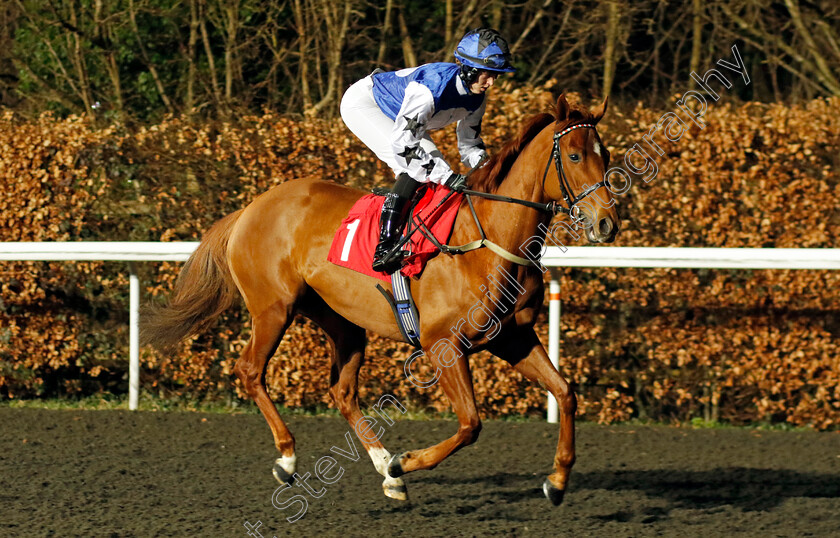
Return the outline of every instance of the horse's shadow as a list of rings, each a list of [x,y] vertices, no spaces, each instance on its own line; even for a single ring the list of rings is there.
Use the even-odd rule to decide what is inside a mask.
[[[791,498],[840,498],[840,474],[812,473],[787,470],[760,469],[740,467],[728,467],[702,471],[640,470],[573,472],[567,496],[600,490],[611,491],[634,491],[652,498],[664,499],[669,504],[660,511],[667,513],[674,509],[711,509],[723,507],[732,507],[747,511],[770,511]],[[426,477],[408,482],[411,489],[411,482],[444,485],[449,493],[426,501],[435,503],[464,498],[461,485],[481,494],[472,498],[485,504],[530,502],[536,498],[543,502],[541,487],[543,476],[529,473],[503,473],[463,477],[452,476]]]
[[[800,497],[819,498],[840,498],[840,474],[822,474],[783,470],[728,467],[704,471],[636,470],[611,472],[602,471],[573,474],[569,494],[585,490],[636,490],[648,496],[666,499],[670,504],[669,508],[709,508],[729,506],[748,511],[766,511],[777,507],[788,499]]]

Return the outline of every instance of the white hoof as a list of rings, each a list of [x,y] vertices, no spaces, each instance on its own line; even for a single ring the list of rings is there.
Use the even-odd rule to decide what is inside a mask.
[[[296,455],[284,456],[276,459],[272,471],[275,478],[282,484],[292,484],[294,480],[293,476],[296,471]]]
[[[388,473],[388,463],[391,458],[390,452],[383,448],[373,448],[369,450],[369,454],[377,471],[385,478],[383,482],[383,490],[386,496],[397,500],[404,501],[408,500],[406,485],[402,479],[393,477]]]
[[[408,501],[407,490],[404,481],[400,478],[394,478],[388,477],[383,482],[383,491],[386,496],[399,501]]]

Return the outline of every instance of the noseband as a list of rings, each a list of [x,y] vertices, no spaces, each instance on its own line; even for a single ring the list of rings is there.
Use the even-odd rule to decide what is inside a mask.
[[[551,202],[551,211],[555,214],[559,212],[563,212],[573,218],[577,204],[600,187],[606,186],[606,180],[603,180],[583,190],[579,195],[575,196],[564,170],[562,158],[562,153],[559,146],[560,140],[563,136],[578,128],[588,128],[595,129],[594,124],[583,123],[570,126],[554,134],[553,139],[553,148],[545,170],[542,182],[543,190],[545,190],[545,183],[552,160],[554,160],[556,168],[562,195],[567,207],[563,207],[555,202]]]

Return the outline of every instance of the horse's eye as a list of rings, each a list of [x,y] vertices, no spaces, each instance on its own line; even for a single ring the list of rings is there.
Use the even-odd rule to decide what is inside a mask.
[[[580,157],[579,154],[570,154],[569,157],[571,161],[576,163],[580,161]]]

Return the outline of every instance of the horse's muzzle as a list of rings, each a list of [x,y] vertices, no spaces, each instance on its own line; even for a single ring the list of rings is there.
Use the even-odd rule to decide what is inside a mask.
[[[610,243],[614,241],[619,229],[618,225],[610,218],[604,217],[599,220],[597,224],[586,229],[586,238],[592,243]]]

